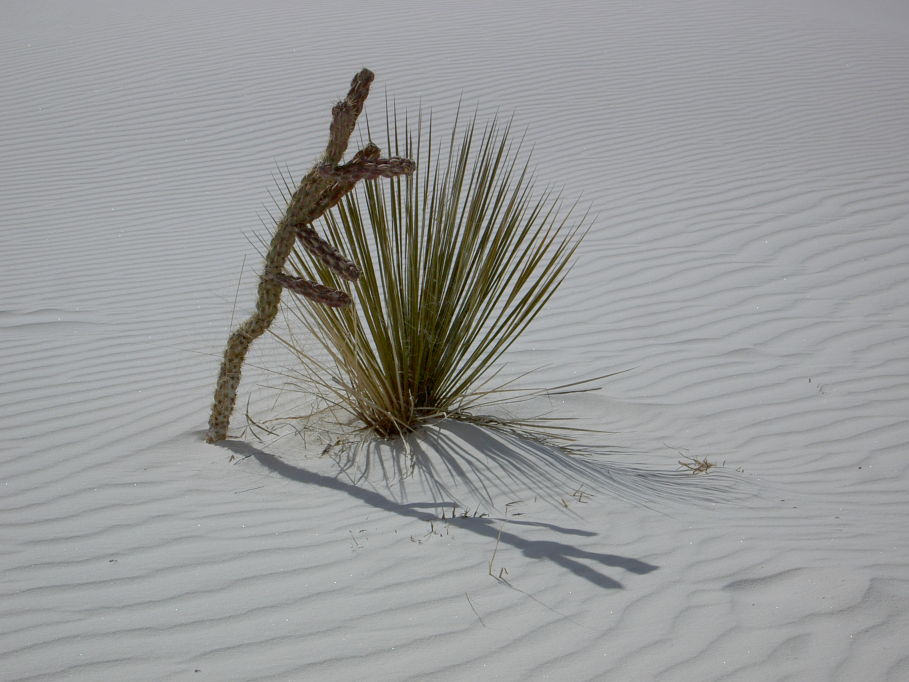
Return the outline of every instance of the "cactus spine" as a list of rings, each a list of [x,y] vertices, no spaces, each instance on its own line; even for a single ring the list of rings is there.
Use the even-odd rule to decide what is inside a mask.
[[[258,296],[255,312],[230,335],[219,372],[209,423],[207,442],[212,443],[225,439],[236,399],[243,363],[251,343],[266,331],[276,317],[283,288],[329,306],[342,306],[351,303],[348,295],[317,283],[287,275],[283,271],[296,239],[300,239],[302,245],[328,267],[345,279],[355,281],[360,275],[360,269],[318,235],[311,224],[349,192],[359,179],[371,179],[413,173],[413,161],[397,158],[381,159],[379,149],[371,143],[357,153],[347,165],[339,166],[375,75],[365,68],[354,77],[347,97],[333,107],[329,140],[323,157],[303,179],[289,201],[284,215],[276,226],[258,286]]]

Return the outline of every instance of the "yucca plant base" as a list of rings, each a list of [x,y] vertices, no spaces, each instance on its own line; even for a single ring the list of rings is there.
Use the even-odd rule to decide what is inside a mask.
[[[323,398],[350,413],[381,438],[393,438],[413,432],[426,423],[445,417],[464,417],[472,409],[501,397],[502,382],[496,383],[497,365],[502,355],[542,309],[564,279],[579,242],[585,219],[569,225],[571,211],[561,214],[557,195],[533,192],[528,161],[509,137],[510,125],[501,126],[494,120],[479,131],[475,119],[454,128],[440,145],[430,123],[417,122],[415,130],[389,114],[386,146],[391,154],[416,161],[415,173],[381,182],[366,181],[321,219],[319,228],[327,240],[359,265],[363,273],[355,283],[346,281],[305,249],[296,248],[288,266],[300,278],[317,281],[349,294],[354,303],[337,309],[297,299],[289,308],[293,325],[301,324],[307,333],[279,337],[300,360],[301,373]]]

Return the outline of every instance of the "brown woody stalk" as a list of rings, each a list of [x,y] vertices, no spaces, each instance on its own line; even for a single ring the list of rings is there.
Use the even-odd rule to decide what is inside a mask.
[[[348,295],[317,283],[287,275],[283,271],[296,239],[300,239],[303,246],[340,276],[353,282],[360,274],[359,268],[319,236],[310,224],[333,206],[363,178],[388,177],[413,172],[413,163],[405,159],[379,159],[379,148],[371,144],[356,154],[351,162],[343,166],[339,166],[375,75],[365,68],[354,77],[346,98],[333,107],[329,139],[323,158],[303,179],[291,198],[284,215],[277,224],[265,261],[264,270],[258,286],[258,298],[254,314],[235,330],[229,338],[220,369],[209,424],[207,441],[211,443],[225,439],[236,399],[243,363],[251,343],[265,332],[277,315],[282,289],[286,288],[325,305],[342,306],[351,302]]]

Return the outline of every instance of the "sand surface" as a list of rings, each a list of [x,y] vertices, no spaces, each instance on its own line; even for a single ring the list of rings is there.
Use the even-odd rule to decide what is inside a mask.
[[[0,678],[12,680],[907,680],[909,674],[909,5],[897,1],[465,2],[206,2],[3,2],[0,18]],[[536,405],[610,433],[588,437],[597,455],[584,460],[456,423],[442,423],[414,440],[424,463],[412,471],[396,446],[366,444],[323,458],[324,433],[259,440],[243,430],[246,403],[259,420],[273,415],[283,357],[273,339],[257,343],[243,382],[234,440],[217,447],[201,442],[220,354],[231,323],[250,311],[259,259],[254,243],[269,212],[278,167],[300,177],[323,149],[330,108],[363,65],[378,73],[367,109],[371,126],[384,118],[384,94],[404,108],[431,107],[441,122],[462,102],[482,117],[511,113],[532,144],[538,179],[590,203],[598,220],[565,287],[506,358],[511,375],[536,369],[531,384],[555,384],[622,370],[599,391]],[[676,464],[690,456],[718,464],[706,475],[692,476]]]

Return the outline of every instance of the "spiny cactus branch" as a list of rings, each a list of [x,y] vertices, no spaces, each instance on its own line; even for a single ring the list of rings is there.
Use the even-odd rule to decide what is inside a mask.
[[[357,264],[349,260],[334,247],[323,239],[311,225],[304,225],[297,228],[296,235],[303,247],[339,276],[348,281],[355,281],[361,276],[361,271]]]
[[[346,98],[333,107],[328,143],[320,163],[310,170],[292,195],[284,215],[277,224],[265,261],[264,270],[259,282],[256,311],[230,335],[219,373],[209,424],[207,441],[212,443],[225,439],[236,399],[243,363],[251,343],[265,332],[277,315],[282,289],[287,288],[326,305],[341,306],[350,303],[349,296],[319,284],[286,275],[283,271],[298,233],[305,247],[322,255],[323,261],[340,275],[352,280],[359,276],[359,268],[318,236],[310,225],[352,189],[358,178],[350,180],[324,176],[318,169],[324,165],[334,167],[340,164],[375,75],[367,69],[362,69],[354,78]],[[369,144],[355,156],[351,163],[377,162],[380,155],[377,146]]]
[[[338,164],[347,148],[348,143],[369,92],[370,86],[375,77],[373,72],[364,68],[354,78],[347,96],[343,101],[337,103],[332,109],[332,122],[330,128],[330,138],[323,159],[323,163]]]
[[[394,177],[400,175],[409,174],[414,171],[414,164],[412,160],[396,157],[385,159],[378,159],[374,161],[362,160],[354,160],[344,165],[334,166],[323,164],[318,167],[318,171],[323,177],[332,178],[339,182],[354,183],[363,179],[372,180],[381,177]]]
[[[344,195],[353,189],[360,179],[371,179],[413,173],[414,163],[407,159],[396,158],[390,159],[379,159],[379,148],[371,143],[356,154],[351,162],[338,167],[327,164],[321,164],[316,168],[322,177],[335,180],[335,184],[314,201],[313,208],[320,215],[339,202]],[[361,274],[360,267],[345,257],[334,247],[321,238],[310,224],[295,225],[297,239],[308,251],[339,276],[349,281],[356,281]]]
[[[283,273],[278,273],[272,278],[284,288],[319,303],[332,307],[342,307],[347,305],[352,301],[347,293],[332,289],[326,286],[303,278],[293,277]]]
[[[308,179],[312,178],[312,191],[306,206],[301,207],[301,210],[294,214],[295,221],[293,224],[294,228],[312,223],[341,200],[344,196],[354,188],[355,183],[336,182],[331,178],[325,178],[317,169],[324,164],[320,163],[313,168],[301,184],[301,188]],[[379,158],[380,150],[375,144],[369,143],[355,155],[353,160],[374,160]]]

